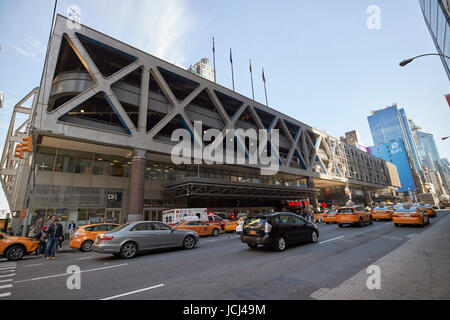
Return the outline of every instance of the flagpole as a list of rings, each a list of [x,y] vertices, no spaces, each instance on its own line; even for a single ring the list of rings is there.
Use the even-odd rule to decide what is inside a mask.
[[[233,64],[232,55],[232,50],[230,47],[230,59],[231,67],[232,77],[232,81],[233,91],[235,91],[234,76]]]
[[[212,48],[213,54],[213,61],[214,77],[214,81],[216,84],[216,72],[215,57],[215,46],[214,37],[212,38],[213,40],[213,50]]]
[[[251,59],[249,59],[249,63],[250,69],[251,80],[252,94],[253,100],[255,100],[254,93],[253,77],[252,70]]]
[[[266,106],[268,106],[267,90],[266,89],[266,81],[264,73],[264,68],[262,68],[262,76],[264,84],[265,95],[266,101]]]

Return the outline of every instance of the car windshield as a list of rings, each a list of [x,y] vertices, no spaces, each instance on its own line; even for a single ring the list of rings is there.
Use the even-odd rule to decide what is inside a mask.
[[[351,213],[354,211],[350,208],[341,208],[343,209],[339,209],[338,212],[341,213]]]
[[[111,232],[117,232],[125,228],[131,224],[127,223],[125,224],[123,224],[118,226],[110,231]]]
[[[396,212],[413,213],[417,212],[416,211],[416,208],[414,207],[401,207],[397,209]]]
[[[266,220],[266,218],[262,217],[250,217],[245,220],[244,226],[259,227],[263,226],[265,224]]]
[[[385,210],[388,208],[382,207],[376,207],[372,210]]]

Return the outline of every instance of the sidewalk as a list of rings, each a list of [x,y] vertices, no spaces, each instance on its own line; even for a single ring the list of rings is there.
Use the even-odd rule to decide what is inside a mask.
[[[335,288],[331,289],[321,289],[315,292],[311,297],[322,300],[335,299],[371,300],[384,299],[392,300],[405,299],[450,299],[450,214],[433,224],[433,218],[430,225],[422,232],[409,241],[372,264],[379,266],[381,270],[381,289],[369,290],[366,285],[367,280],[370,275],[364,269]]]

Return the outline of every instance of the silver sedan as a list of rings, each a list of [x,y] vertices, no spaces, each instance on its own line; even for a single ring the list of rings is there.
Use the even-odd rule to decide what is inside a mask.
[[[168,225],[158,221],[141,221],[121,225],[109,232],[98,235],[92,249],[96,252],[115,255],[126,259],[135,257],[138,253],[149,250],[174,247],[182,247],[186,249],[193,249],[197,244],[199,240],[199,236],[195,231],[183,230],[173,228]]]

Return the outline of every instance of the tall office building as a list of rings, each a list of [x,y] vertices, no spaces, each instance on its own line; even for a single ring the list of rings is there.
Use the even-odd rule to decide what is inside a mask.
[[[207,58],[202,58],[201,60],[194,65],[189,67],[188,70],[189,71],[195,74],[199,75],[208,80],[213,81],[214,81],[214,75],[215,71],[213,67],[210,64],[210,60]]]
[[[415,141],[404,109],[398,109],[396,104],[394,104],[385,108],[374,111],[372,111],[370,116],[368,116],[368,120],[373,140],[375,146],[380,145],[399,140],[403,142],[404,145],[409,158],[415,171],[419,173],[422,171],[421,162],[419,158]]]
[[[412,171],[409,164],[408,157],[406,150],[402,141],[401,140],[397,140],[391,142],[374,146],[368,148],[369,153],[386,161],[395,165],[396,165],[401,184],[401,186],[396,192],[414,192],[416,189],[415,183]]]
[[[450,56],[450,0],[419,0],[422,11],[425,21],[437,50],[439,54]],[[450,64],[450,59],[442,57],[441,58],[443,65],[449,79],[450,81],[450,72],[449,68]]]

